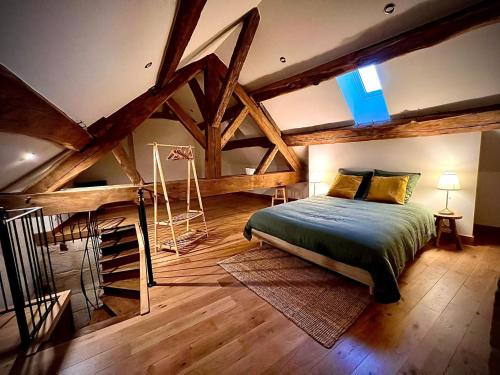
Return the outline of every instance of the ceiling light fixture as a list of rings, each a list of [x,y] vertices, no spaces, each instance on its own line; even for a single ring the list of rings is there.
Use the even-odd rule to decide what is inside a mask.
[[[384,13],[390,15],[388,14],[392,14],[394,12],[395,8],[396,7],[394,3],[387,3],[389,4],[385,5],[384,9]]]
[[[283,57],[279,57],[281,58],[279,59],[281,63],[286,63],[286,58],[282,56]]]
[[[37,156],[33,153],[25,153],[23,157],[23,160],[28,161],[34,160],[36,157]]]
[[[146,69],[152,66],[152,62],[148,62],[145,66]]]

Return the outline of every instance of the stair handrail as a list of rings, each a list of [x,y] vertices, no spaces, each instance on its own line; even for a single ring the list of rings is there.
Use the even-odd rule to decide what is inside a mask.
[[[156,285],[154,278],[151,256],[149,237],[147,223],[145,204],[144,197],[144,191],[143,187],[140,187],[137,192],[138,194],[138,210],[139,222],[142,234],[142,237],[144,245],[144,250],[146,262],[147,274],[148,281],[147,284],[149,288]]]

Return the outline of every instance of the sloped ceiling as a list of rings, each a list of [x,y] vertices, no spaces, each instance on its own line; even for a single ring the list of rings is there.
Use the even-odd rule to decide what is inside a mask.
[[[176,9],[176,0],[124,1],[36,0],[1,0],[0,5],[0,62],[7,67],[43,96],[77,122],[81,121],[88,126],[100,118],[109,115],[154,85]],[[212,40],[236,21],[251,8],[259,4],[260,0],[208,0],[200,18],[198,26],[186,50],[184,60],[194,54],[201,57],[217,48],[224,39]],[[14,144],[21,144],[28,150],[36,151],[38,158],[31,163],[33,168],[53,156],[55,147],[51,143],[39,141],[29,137],[17,138]],[[3,165],[13,165],[19,158],[18,153],[3,152],[0,160]],[[17,173],[0,174],[0,187],[9,183],[21,173],[21,168]],[[0,133],[2,149],[4,143],[13,139]],[[145,69],[147,62],[152,62],[152,67]]]
[[[107,116],[154,85],[176,6],[176,0],[126,1],[69,1],[5,0],[0,3],[0,61],[35,89],[76,121],[89,125],[103,116]],[[478,1],[472,0],[396,0],[396,11],[391,15],[384,14],[383,8],[387,1],[375,0],[344,1],[340,0],[209,0],[181,62],[185,64],[214,51],[228,64],[239,30],[234,24],[249,9],[258,5],[261,16],[261,21],[240,77],[240,82],[251,88],[294,74],[460,9]],[[470,32],[434,47],[391,60],[378,67],[390,113],[430,107],[462,100],[500,94],[500,81],[496,79],[500,52],[497,46],[500,26],[495,25]],[[264,104],[282,130],[352,119],[334,79],[319,85],[268,100]],[[43,144],[28,137],[11,139],[0,133],[1,145],[11,142],[36,151],[41,162],[60,151],[49,143]],[[200,117],[188,90],[175,96],[196,119]],[[3,165],[10,165],[20,158],[18,153],[4,152],[0,157]],[[17,176],[21,171],[0,176],[0,187]],[[250,125],[243,125],[243,133],[251,134]],[[285,64],[280,62],[281,55],[287,59]],[[147,62],[152,62],[152,67],[145,69]]]
[[[240,82],[250,89],[300,72],[337,57],[372,44],[458,10],[478,1],[459,0],[396,1],[396,10],[391,16],[382,12],[386,1],[371,0],[350,2],[345,1],[265,0],[258,6],[261,13],[261,23],[240,76]],[[500,81],[495,78],[500,59],[500,50],[497,45],[500,34],[500,25],[493,25],[472,31],[430,48],[414,52],[379,65],[378,69],[390,113],[427,108],[460,101],[500,94]],[[264,104],[282,131],[322,124],[352,120],[352,116],[338,87],[335,79],[265,101]],[[234,32],[216,52],[223,61],[228,62],[237,36]],[[280,63],[280,56],[286,57],[286,63]]]

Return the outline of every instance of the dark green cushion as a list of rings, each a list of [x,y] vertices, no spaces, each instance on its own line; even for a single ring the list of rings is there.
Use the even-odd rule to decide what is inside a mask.
[[[389,177],[394,176],[409,176],[408,184],[407,185],[404,203],[407,203],[410,199],[412,195],[414,189],[421,175],[421,173],[409,172],[394,172],[375,169],[375,171],[374,175],[377,176]]]
[[[341,174],[345,175],[362,176],[362,181],[354,197],[354,199],[362,200],[366,198],[369,188],[372,177],[374,173],[372,170],[364,171],[348,169],[344,168],[341,168],[337,171]]]

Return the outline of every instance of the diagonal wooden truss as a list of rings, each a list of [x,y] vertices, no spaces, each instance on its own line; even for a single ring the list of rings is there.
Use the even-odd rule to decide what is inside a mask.
[[[386,129],[371,130],[341,129],[318,133],[305,132],[297,135],[282,135],[259,101],[315,84],[368,61],[384,61],[420,48],[426,48],[463,32],[498,21],[500,9],[495,2],[485,2],[469,8],[464,12],[454,14],[394,37],[395,47],[386,41],[331,62],[255,91],[250,96],[238,82],[239,75],[259,23],[259,12],[255,7],[242,18],[243,26],[230,61],[227,67],[213,54],[176,70],[207,0],[195,0],[180,2],[155,87],[132,101],[107,118],[102,118],[84,130],[2,67],[2,86],[9,89],[0,96],[1,104],[10,111],[0,112],[0,130],[21,133],[53,141],[68,148],[57,162],[46,167],[38,179],[26,189],[27,193],[53,192],[61,188],[108,153],[112,153],[133,184],[144,183],[135,167],[133,148],[127,153],[120,143],[127,138],[130,144],[132,131],[149,118],[165,118],[178,120],[205,150],[207,187],[211,195],[236,190],[240,184],[245,191],[250,186],[275,186],[283,181],[297,181],[302,178],[303,166],[290,146],[343,141],[353,141],[391,137],[400,137],[403,131],[409,136],[425,135],[431,131],[443,134],[450,132],[480,131],[498,127],[500,122],[498,109],[470,110],[460,114],[445,114],[437,119],[424,119],[427,128],[416,127],[411,118],[405,123],[389,124]],[[257,168],[256,176],[221,177],[221,152],[225,150],[256,145],[268,149]],[[198,125],[182,107],[172,98],[176,91],[187,83],[192,91],[204,121]],[[252,139],[230,140],[248,115],[252,118],[265,136]],[[279,152],[293,171],[278,176],[266,172]],[[204,88],[196,79],[197,74],[204,74]],[[238,105],[228,108],[231,97],[237,98]],[[479,128],[475,122],[479,116],[486,118]],[[421,41],[407,48],[407,40]],[[229,121],[228,126],[221,132],[222,121]],[[30,126],[12,126],[16,121]]]
[[[176,67],[198,20],[206,0],[196,0],[192,6],[179,6],[174,25],[155,87],[132,101],[107,118],[102,118],[88,128],[86,134],[87,140],[83,141],[58,164],[48,168],[45,173],[25,190],[26,193],[52,192],[60,189],[107,154],[111,152],[132,183],[136,185],[143,184],[143,179],[137,171],[130,147],[128,153],[120,143],[126,139],[131,140],[133,130],[150,117],[171,118],[177,119],[206,151],[206,178],[216,179],[221,177],[221,151],[249,113],[253,117],[272,143],[279,143],[278,149],[285,157],[295,172],[300,172],[301,166],[292,150],[287,148],[264,114],[254,102],[248,101],[249,97],[237,83],[238,77],[259,22],[259,12],[255,7],[242,18],[243,27],[237,42],[229,67],[225,67],[215,55],[210,55],[192,63],[176,71]],[[205,121],[198,125],[190,116],[173,98],[174,93],[187,83],[192,91]],[[234,94],[242,104],[236,111],[232,109],[226,112],[229,100]],[[221,135],[220,123],[229,117],[232,122]],[[195,77],[199,74],[204,74],[205,82],[203,90]],[[266,166],[272,162],[267,155]],[[259,168],[260,173],[264,173],[266,168]]]

